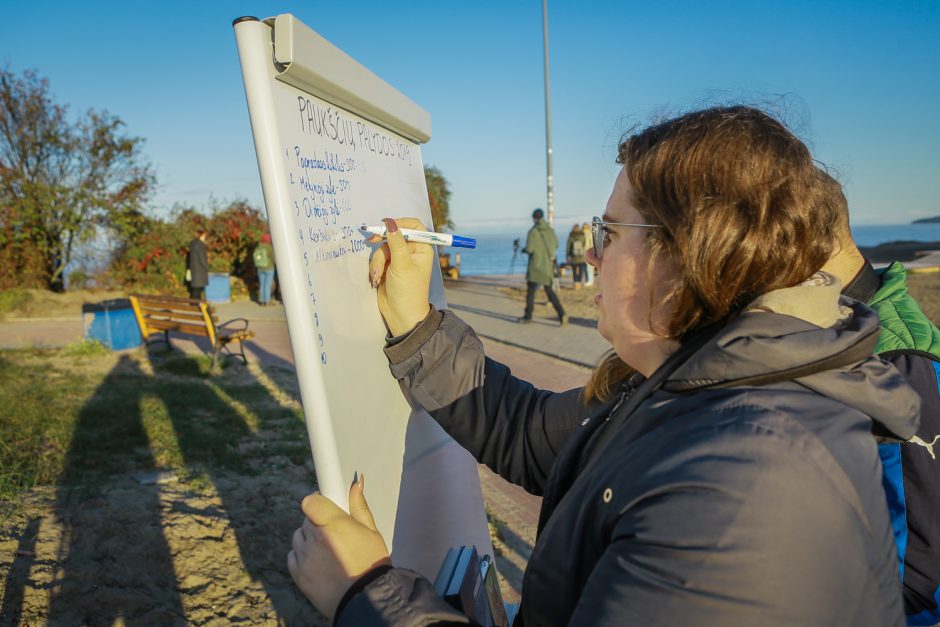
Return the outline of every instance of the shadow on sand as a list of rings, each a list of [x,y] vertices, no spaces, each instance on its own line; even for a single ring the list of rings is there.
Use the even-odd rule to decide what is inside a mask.
[[[308,487],[279,487],[275,464],[294,475],[305,473],[303,462],[310,457],[306,441],[279,441],[285,432],[291,440],[299,439],[291,421],[303,423],[271,395],[275,392],[295,397],[290,391],[270,389],[277,376],[263,376],[264,383],[238,362],[238,386],[224,384],[230,373],[217,378],[201,375],[206,361],[156,347],[146,352],[154,374],[146,373],[137,361],[124,354],[80,411],[57,490],[55,514],[63,529],[58,578],[50,596],[48,625],[99,624],[184,624],[214,617],[192,615],[193,596],[212,589],[211,579],[197,586],[183,569],[194,565],[168,543],[168,518],[214,515],[225,529],[218,538],[206,537],[211,543],[233,534],[242,566],[230,573],[233,581],[245,576],[262,585],[281,625],[324,624],[322,619],[293,585],[285,564],[291,535],[300,520],[299,499],[316,484],[310,475]],[[127,470],[159,469],[143,417],[145,407],[163,406],[182,458],[183,475],[207,478],[222,505],[187,509],[186,502],[162,503],[160,481],[131,481]],[[13,616],[18,605],[16,583],[26,566],[17,566],[9,573],[3,604],[3,617]],[[132,458],[107,469],[89,465],[117,440]],[[136,504],[125,513],[107,503],[117,491]],[[222,602],[251,604],[234,585],[226,585],[232,596]],[[35,530],[32,522],[20,541],[26,556]],[[123,475],[118,489],[109,477]],[[241,479],[246,474],[254,479],[248,484]],[[226,617],[224,606],[216,617]]]
[[[30,520],[20,534],[16,553],[4,584],[4,592],[2,602],[0,606],[0,625],[5,626],[20,625],[22,612],[24,588],[29,578],[29,573],[35,559],[35,546],[41,519],[37,517]]]
[[[120,441],[126,449],[136,451],[136,462],[143,468],[153,468],[155,464],[150,448],[150,442],[142,421],[143,387],[133,384],[147,376],[130,357],[122,356],[80,411],[57,490],[56,515],[65,531],[58,562],[62,573],[50,601],[48,623],[53,625],[112,624],[118,619],[167,624],[182,622],[185,618],[169,549],[159,520],[94,516],[94,510],[104,499],[106,488],[102,469],[95,466],[99,446],[111,446],[100,437],[106,432],[106,439]],[[131,583],[119,576],[116,565],[128,558],[128,545],[140,547],[133,559],[140,559],[141,568]],[[141,485],[137,498],[145,511],[160,512],[159,496],[156,490]],[[101,425],[102,415],[123,416],[105,428]]]

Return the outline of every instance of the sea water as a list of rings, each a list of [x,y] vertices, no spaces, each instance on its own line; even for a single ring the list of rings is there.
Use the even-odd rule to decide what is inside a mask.
[[[858,246],[874,246],[885,243],[899,241],[940,242],[940,223],[930,223],[926,224],[888,225],[870,225],[852,226],[852,232]]]
[[[467,233],[457,230],[458,234],[477,238],[477,248],[472,250],[453,248],[444,248],[440,250],[451,256],[451,264],[455,264],[455,254],[460,254],[460,273],[465,275],[525,274],[527,257],[522,251],[526,238],[526,229],[519,229],[511,232]],[[911,241],[940,242],[940,224],[908,224],[906,225],[867,225],[853,226],[852,231],[856,241],[861,246],[871,246],[894,241]],[[560,242],[555,257],[562,263],[565,259],[565,248],[568,231],[555,230]],[[517,238],[519,242],[518,252],[515,250],[514,243]]]

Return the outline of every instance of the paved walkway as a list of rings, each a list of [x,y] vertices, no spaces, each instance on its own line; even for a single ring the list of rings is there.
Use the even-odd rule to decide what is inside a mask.
[[[499,291],[501,287],[524,284],[520,276],[464,277],[458,281],[445,281],[445,289],[449,307],[472,326],[483,339],[487,355],[508,365],[515,375],[541,388],[562,391],[585,384],[592,367],[609,346],[599,335],[594,321],[577,319],[562,329],[555,320],[535,320],[529,325],[519,325],[520,304]],[[498,569],[510,586],[506,601],[516,602],[521,588],[522,574],[534,543],[540,499],[505,481],[481,465],[480,476],[487,508],[493,516],[503,523],[500,527]],[[245,345],[250,360],[292,368],[293,360],[283,307],[277,305],[264,308],[253,302],[243,301],[216,305],[220,319],[247,318],[256,336]],[[32,346],[62,346],[83,337],[83,320],[75,318],[15,320],[0,322],[0,349]],[[191,354],[205,354],[210,348],[207,341],[179,336],[172,339],[175,347]]]
[[[458,281],[445,281],[445,292],[449,307],[472,326],[480,336],[512,346],[545,355],[583,367],[593,367],[610,345],[598,335],[594,320],[574,318],[568,326],[560,329],[557,320],[536,318],[531,324],[523,325],[517,322],[521,312],[521,304],[502,293],[500,288],[512,285],[521,286],[524,280],[518,276],[466,277]],[[284,308],[278,305],[263,308],[251,300],[214,305],[221,319],[245,318],[252,322],[250,327],[255,333],[255,339],[247,344],[249,357],[264,363],[293,364],[293,359],[286,327]],[[80,315],[70,317],[0,320],[0,348],[15,348],[29,346],[59,347],[83,337],[83,322]],[[171,334],[174,345],[187,352],[205,352],[209,346],[207,342]]]
[[[568,326],[560,328],[556,319],[535,318],[532,323],[523,325],[516,322],[522,314],[523,304],[504,295],[499,289],[510,285],[524,287],[524,279],[520,276],[497,275],[482,277],[466,277],[456,281],[445,281],[445,290],[449,307],[475,329],[478,335],[520,348],[536,352],[586,367],[593,367],[609,348],[609,344],[597,333],[595,321],[578,318],[573,318]]]

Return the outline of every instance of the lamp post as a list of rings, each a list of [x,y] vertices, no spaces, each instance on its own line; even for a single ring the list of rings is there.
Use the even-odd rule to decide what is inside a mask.
[[[554,226],[554,210],[553,187],[552,160],[551,127],[550,100],[549,75],[548,38],[547,13],[547,0],[542,0],[543,16],[543,39],[544,61],[545,103],[546,137],[547,190],[547,198],[546,202],[547,216],[548,223]]]

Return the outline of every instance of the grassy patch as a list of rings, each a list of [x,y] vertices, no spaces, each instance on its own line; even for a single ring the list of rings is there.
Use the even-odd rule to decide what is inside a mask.
[[[66,417],[63,421],[56,419],[80,401],[87,386],[79,377],[66,378],[60,369],[43,367],[42,352],[0,352],[0,379],[4,382],[0,389],[0,461],[0,498],[7,499],[35,485],[53,482],[61,472],[63,457],[71,435],[73,421]]]
[[[67,344],[62,350],[63,355],[75,357],[102,355],[107,354],[110,350],[98,340],[90,339],[81,339]]]
[[[32,295],[30,292],[21,288],[14,288],[0,291],[0,318],[20,308],[32,299]]]
[[[309,456],[305,427],[296,405],[272,394],[270,379],[256,368],[231,367],[208,378],[208,359],[181,356],[151,357],[144,352],[117,355],[82,342],[61,351],[40,350],[0,351],[0,501],[14,501],[17,495],[37,485],[56,485],[66,488],[100,486],[115,474],[155,468],[175,469],[183,479],[202,490],[224,472],[251,473],[270,462],[303,464]]]

